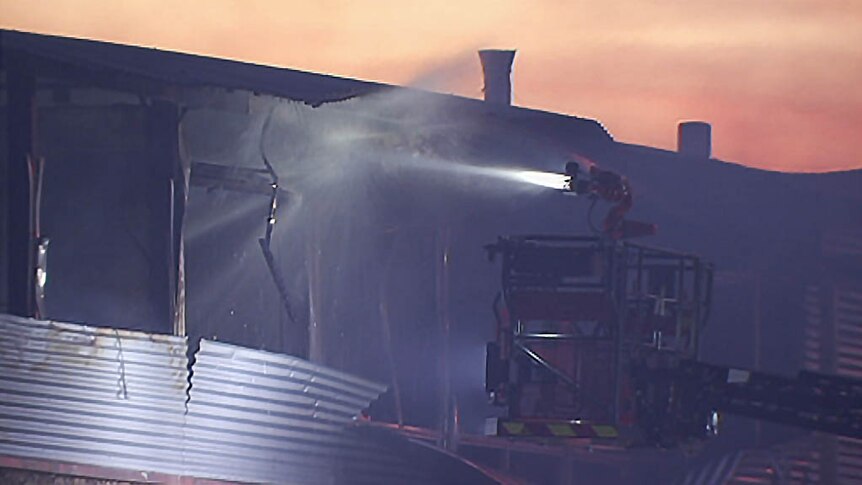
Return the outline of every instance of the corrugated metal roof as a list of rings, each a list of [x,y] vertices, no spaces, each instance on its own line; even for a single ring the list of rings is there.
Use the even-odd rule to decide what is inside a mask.
[[[386,389],[383,385],[293,357],[202,340],[189,378],[185,338],[0,315],[0,455],[132,470],[145,479],[150,473],[259,483],[324,484],[347,483],[447,483],[469,477],[469,483],[496,483],[479,469],[458,458],[430,450],[416,451],[419,445],[401,437],[370,435],[352,426],[358,414]]]
[[[97,74],[99,79],[125,75],[127,80],[134,78],[153,81],[168,85],[191,87],[211,87],[241,90],[304,102],[313,106],[396,89],[406,90],[411,88],[236,61],[120,44],[7,30],[0,30],[0,43],[3,49],[21,53],[61,66],[82,69]],[[501,107],[484,103],[480,100],[418,90],[411,90],[416,94],[446,105],[449,110],[489,113],[504,121],[515,123],[522,129],[540,131],[542,135],[577,141],[586,144],[604,144],[612,141],[610,134],[598,121],[572,116],[519,107]]]
[[[187,86],[207,86],[246,90],[306,102],[313,105],[347,99],[355,96],[369,94],[391,86],[376,83],[228,60],[126,45],[72,38],[3,30],[0,34],[0,40],[4,49],[11,49],[57,63],[88,68],[92,70],[129,75],[166,83]]]
[[[182,430],[185,410],[187,377],[186,343],[185,338],[35,320],[0,314],[0,454],[46,458],[56,460],[181,474],[183,441]]]
[[[186,467],[189,474],[202,477],[257,482],[302,483],[381,483],[390,482],[411,483],[423,482],[422,476],[415,473],[404,463],[378,447],[347,432],[346,428],[360,411],[385,390],[384,386],[288,356],[243,348],[227,344],[203,340],[195,358],[187,425]]]

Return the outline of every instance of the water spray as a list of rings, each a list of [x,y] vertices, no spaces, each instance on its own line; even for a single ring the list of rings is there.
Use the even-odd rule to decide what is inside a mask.
[[[513,179],[539,186],[558,190],[570,195],[586,195],[594,201],[601,199],[615,204],[607,214],[601,232],[612,239],[622,239],[655,234],[657,227],[652,224],[623,219],[631,207],[633,202],[632,190],[627,179],[612,171],[602,169],[584,157],[576,156],[577,161],[566,163],[564,173],[533,171],[520,171],[512,173]],[[584,164],[587,168],[583,169],[580,164]]]

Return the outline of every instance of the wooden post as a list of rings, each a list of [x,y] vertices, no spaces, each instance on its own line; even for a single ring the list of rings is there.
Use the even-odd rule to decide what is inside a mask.
[[[6,235],[8,311],[13,314],[27,317],[34,316],[35,308],[35,287],[34,283],[35,263],[35,251],[33,235],[32,200],[30,174],[30,159],[34,156],[36,112],[35,101],[35,78],[22,64],[10,55],[5,65],[7,80],[7,137],[8,143],[6,189],[7,198]]]
[[[158,221],[167,223],[162,241],[164,250],[158,254],[164,256],[167,280],[167,290],[165,311],[165,320],[170,323],[172,334],[181,336],[186,334],[184,303],[184,278],[180,267],[182,260],[182,230],[186,201],[186,185],[185,174],[180,160],[179,121],[179,108],[174,102],[155,100],[149,108],[149,138],[159,189],[155,199],[159,212]],[[157,284],[156,293],[164,295],[164,279]]]

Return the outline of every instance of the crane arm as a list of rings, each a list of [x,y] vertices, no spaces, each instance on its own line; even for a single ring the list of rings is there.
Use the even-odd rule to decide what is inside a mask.
[[[633,374],[640,399],[637,406],[642,418],[646,418],[645,428],[655,441],[666,440],[670,437],[687,434],[683,427],[690,425],[702,426],[702,417],[713,411],[744,416],[852,438],[862,438],[862,381],[844,377],[803,371],[792,377],[721,366],[687,360],[670,369],[634,369]]]

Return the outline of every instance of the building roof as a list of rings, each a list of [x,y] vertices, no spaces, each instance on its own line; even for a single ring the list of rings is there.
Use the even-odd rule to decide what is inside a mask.
[[[155,84],[189,87],[211,87],[246,91],[299,101],[314,106],[395,89],[413,89],[397,86],[289,69],[216,58],[113,43],[7,30],[0,30],[0,45],[6,55],[22,54],[42,68],[53,68],[58,75],[80,72],[89,75],[91,80],[116,79],[115,84],[126,82],[131,86],[148,81]],[[601,124],[594,120],[518,107],[500,107],[472,98],[426,92],[421,92],[457,110],[486,113],[530,129],[538,129],[591,144],[603,144],[613,140]]]
[[[45,60],[69,66],[134,76],[160,82],[186,86],[208,86],[251,91],[306,102],[313,105],[346,99],[360,95],[369,94],[391,86],[381,84],[300,71],[195,55],[113,43],[6,30],[0,30],[0,42],[5,50],[11,49]]]

